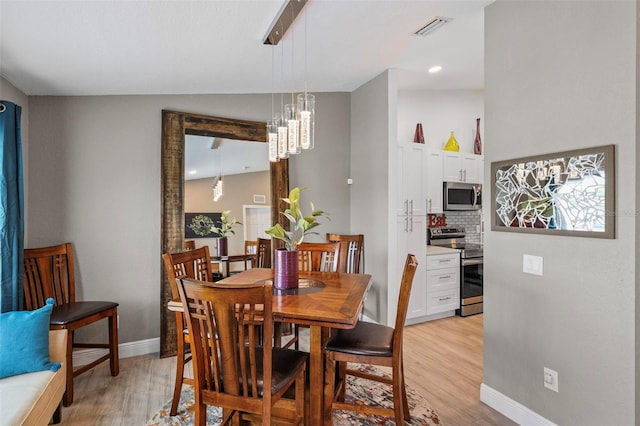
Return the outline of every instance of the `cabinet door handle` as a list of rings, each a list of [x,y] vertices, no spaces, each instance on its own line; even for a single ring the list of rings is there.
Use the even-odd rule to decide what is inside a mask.
[[[438,278],[442,280],[445,279],[449,279],[452,277],[449,275],[445,275],[447,276],[441,276]]]
[[[411,216],[413,215],[409,216],[410,228],[410,232],[413,232],[413,216]]]
[[[463,179],[466,183],[466,169],[463,170],[464,175],[464,179]]]
[[[408,220],[409,220],[408,216],[405,216],[405,226],[404,228],[405,232],[408,232]]]
[[[404,203],[404,214],[407,215],[408,215],[408,200],[405,200]]]
[[[442,298],[439,298],[439,301],[445,301],[451,299],[451,297],[446,297]]]
[[[429,206],[429,212],[433,211],[432,210],[432,199],[430,199],[428,200]]]
[[[442,260],[439,260],[439,263],[448,263],[452,261],[452,259],[446,259]]]

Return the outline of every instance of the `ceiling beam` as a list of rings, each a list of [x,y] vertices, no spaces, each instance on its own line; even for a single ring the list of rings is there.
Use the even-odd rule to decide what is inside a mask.
[[[287,0],[279,12],[271,26],[264,40],[264,44],[271,45],[277,45],[306,4],[308,0]]]

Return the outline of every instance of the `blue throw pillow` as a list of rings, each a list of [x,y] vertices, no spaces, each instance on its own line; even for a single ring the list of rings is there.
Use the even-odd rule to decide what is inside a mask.
[[[50,362],[49,355],[49,322],[54,300],[49,297],[44,307],[33,311],[14,311],[0,314],[0,379],[15,375],[45,370],[56,371],[61,367],[60,363]]]

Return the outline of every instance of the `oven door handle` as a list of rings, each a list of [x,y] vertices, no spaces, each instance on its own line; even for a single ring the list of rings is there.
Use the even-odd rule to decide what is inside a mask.
[[[463,260],[462,261],[462,266],[470,266],[479,265],[483,264],[483,259],[465,259]]]

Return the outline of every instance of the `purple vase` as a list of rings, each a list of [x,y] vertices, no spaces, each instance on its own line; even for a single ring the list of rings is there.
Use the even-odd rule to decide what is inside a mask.
[[[298,251],[296,250],[290,251],[283,248],[275,249],[274,276],[274,287],[277,289],[290,289],[298,287],[299,270],[298,255]]]
[[[216,238],[217,242],[216,250],[215,255],[217,257],[224,257],[228,256],[228,241],[227,237],[218,237],[220,238]]]

